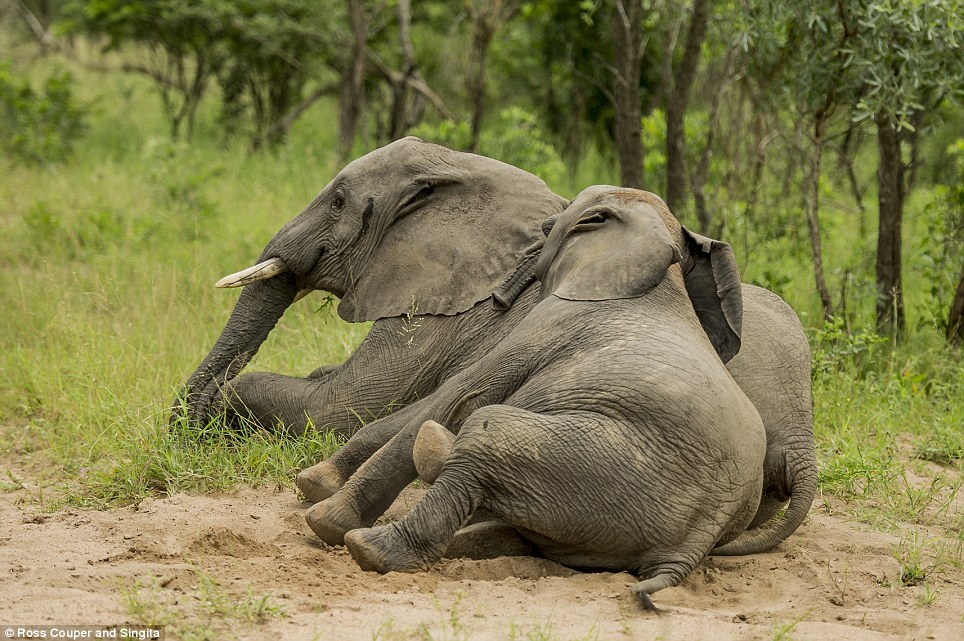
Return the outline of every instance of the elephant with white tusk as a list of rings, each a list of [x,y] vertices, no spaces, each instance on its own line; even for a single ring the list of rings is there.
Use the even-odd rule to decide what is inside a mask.
[[[245,287],[220,337],[184,386],[172,423],[186,410],[188,421],[204,423],[226,406],[229,416],[241,416],[269,429],[279,426],[295,435],[303,432],[310,419],[316,427],[350,435],[366,421],[431,392],[444,380],[482,354],[524,315],[525,309],[497,314],[487,303],[491,292],[513,267],[519,254],[540,236],[541,220],[562,211],[568,202],[550,191],[542,180],[522,170],[486,157],[456,151],[407,137],[372,152],[346,166],[303,211],[272,238],[254,266],[219,280],[218,287]],[[375,321],[370,334],[344,364],[321,368],[305,379],[270,373],[240,374],[289,305],[312,290],[324,290],[339,297],[338,315],[350,322]]]

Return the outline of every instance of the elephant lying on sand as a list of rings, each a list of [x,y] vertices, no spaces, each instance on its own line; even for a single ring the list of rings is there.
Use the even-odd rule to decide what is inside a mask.
[[[594,188],[584,191],[558,219],[533,270],[542,283],[539,303],[494,349],[425,399],[403,410],[408,423],[398,435],[414,435],[429,418],[459,430],[451,451],[430,491],[410,513],[392,525],[349,531],[344,541],[361,567],[381,572],[421,570],[439,559],[460,526],[480,507],[518,531],[546,557],[574,567],[632,571],[642,580],[632,588],[640,597],[677,584],[717,545],[732,540],[746,528],[756,512],[761,494],[766,437],[758,412],[727,371],[717,354],[739,350],[742,308],[739,274],[730,246],[690,234],[652,194],[628,189]],[[680,268],[684,248],[690,248],[689,283]]]
[[[180,396],[189,422],[207,422],[226,405],[229,417],[241,416],[270,429],[278,425],[295,434],[303,432],[309,420],[318,428],[350,435],[366,422],[432,393],[441,383],[488,352],[538,301],[538,286],[524,287],[508,311],[496,311],[489,302],[490,293],[511,273],[524,250],[545,237],[540,225],[569,204],[533,175],[497,161],[406,138],[364,155],[344,168],[299,215],[283,227],[264,248],[259,265],[221,280],[246,286],[218,340],[185,384]],[[744,284],[743,348],[726,366],[760,413],[768,432],[765,499],[753,525],[767,522],[791,495],[797,506],[774,536],[786,538],[803,519],[815,492],[810,394],[809,351],[800,323],[779,296]],[[326,290],[342,298],[337,313],[348,321],[375,320],[370,333],[344,364],[320,368],[306,379],[262,372],[239,375],[300,291]],[[364,430],[351,438],[354,446],[328,464],[309,469],[299,478],[299,486],[313,502],[332,495],[367,458],[393,435]],[[181,415],[180,407],[172,416],[175,423]]]
[[[800,323],[791,309],[780,298],[765,289],[742,284],[742,341],[734,341],[730,324],[720,323],[714,290],[706,284],[707,270],[698,268],[704,254],[726,245],[686,231],[687,242],[679,246],[684,281],[695,311],[730,372],[762,417],[767,437],[763,487],[758,509],[748,528],[766,527],[714,549],[714,554],[746,554],[770,549],[790,536],[807,516],[815,493],[817,474],[813,440],[810,392],[809,348]],[[306,515],[313,530],[329,544],[342,544],[346,531],[371,525],[387,508],[404,486],[416,478],[416,464],[412,457],[416,433],[410,427],[425,419],[419,403],[366,426],[331,458],[301,472],[296,483],[312,502],[320,503]],[[529,309],[538,301],[539,284],[532,285],[533,270],[540,253],[528,254],[496,296],[500,304]],[[675,220],[658,197],[648,194],[649,203],[666,219]],[[594,187],[579,198],[620,190],[612,187]],[[456,431],[468,410],[461,410],[458,421],[446,424]],[[472,392],[463,400],[467,407],[478,407]],[[782,517],[773,518],[789,498],[790,504]]]

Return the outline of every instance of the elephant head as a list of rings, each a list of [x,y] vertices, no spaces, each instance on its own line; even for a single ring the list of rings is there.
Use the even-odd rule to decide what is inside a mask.
[[[640,297],[661,282],[671,265],[679,263],[684,285],[699,320],[722,360],[726,362],[739,351],[742,316],[741,286],[737,264],[729,244],[700,236],[682,227],[659,197],[648,192],[597,185],[583,191],[563,214],[554,220],[538,259],[523,262],[520,267],[542,282],[543,297],[552,294],[569,300],[602,300]]]
[[[567,202],[552,193],[541,179],[514,167],[485,157],[455,151],[410,137],[389,144],[350,163],[293,219],[270,240],[254,266],[220,280],[218,287],[246,286],[217,342],[186,383],[182,395],[190,421],[203,419],[222,384],[235,376],[255,354],[285,310],[301,294],[321,289],[339,297],[338,314],[350,323],[397,316],[408,313],[446,315],[461,313],[485,298],[514,265],[517,256],[538,237],[541,220],[564,207]]]

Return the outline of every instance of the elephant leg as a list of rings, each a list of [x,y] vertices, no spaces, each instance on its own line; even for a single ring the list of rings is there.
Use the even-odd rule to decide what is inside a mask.
[[[331,457],[300,472],[296,479],[296,485],[310,503],[317,503],[329,498],[339,491],[360,468],[407,425],[411,425],[419,411],[417,404],[404,408],[389,416],[369,424],[360,430]]]
[[[535,547],[520,537],[515,529],[501,522],[488,521],[460,529],[481,506],[485,493],[484,488],[498,488],[503,470],[498,447],[492,447],[492,432],[501,430],[490,423],[498,422],[514,426],[520,414],[533,415],[520,409],[503,406],[489,406],[475,412],[462,428],[440,473],[423,499],[406,515],[398,521],[379,527],[353,530],[344,535],[344,541],[353,557],[362,569],[383,573],[391,571],[418,571],[427,568],[449,550],[451,554],[473,558],[489,558],[493,556],[531,554]],[[418,438],[448,440],[439,432],[445,427],[428,420],[420,427]]]
[[[415,466],[420,480],[428,484],[434,483],[440,474],[443,465],[451,453],[455,435],[445,427],[438,423],[430,420],[425,422],[420,429],[414,445],[413,457]]]
[[[241,375],[227,382],[223,389],[223,398],[230,417],[274,431],[300,436],[304,433],[309,422],[309,400],[318,393],[326,379],[306,379],[265,372],[255,372]],[[317,429],[325,429],[326,425],[316,424]]]
[[[455,533],[444,554],[445,558],[467,558],[477,560],[490,559],[505,556],[538,556],[538,551],[532,542],[520,535],[516,529],[502,521],[494,520],[487,520],[466,526]]]
[[[330,545],[343,545],[345,533],[353,529],[369,526],[386,511],[401,491],[417,477],[412,455],[416,433],[416,429],[407,429],[399,432],[362,465],[337,493],[313,506],[306,514],[306,521],[317,536]]]
[[[481,486],[450,464],[414,509],[397,522],[373,528],[351,530],[343,538],[352,556],[362,569],[382,573],[393,571],[413,572],[428,569],[431,564],[440,560],[459,529],[481,502],[483,494]]]

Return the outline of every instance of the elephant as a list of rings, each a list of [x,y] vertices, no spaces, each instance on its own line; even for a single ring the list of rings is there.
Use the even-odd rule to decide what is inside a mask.
[[[563,210],[569,202],[552,192],[541,178],[491,158],[455,151],[408,136],[351,162],[292,220],[269,241],[255,266],[221,279],[219,287],[245,286],[219,338],[180,391],[170,422],[205,423],[224,411],[234,423],[250,422],[268,429],[278,427],[294,435],[301,434],[309,424],[347,436],[380,414],[425,395],[494,345],[526,312],[527,306],[497,314],[486,301],[526,247],[542,236],[541,221]],[[349,322],[374,321],[368,336],[342,365],[319,367],[305,379],[263,372],[238,375],[258,350],[287,307],[305,293],[318,289],[339,297],[338,316]]]
[[[767,550],[787,539],[805,519],[816,492],[817,471],[813,437],[809,346],[801,324],[792,309],[776,293],[748,284],[742,284],[742,334],[740,344],[726,340],[727,326],[704,324],[707,330],[723,334],[712,338],[722,348],[718,355],[763,419],[767,437],[763,487],[757,512],[747,528],[755,532],[713,549],[715,555],[739,555]],[[342,544],[347,530],[371,525],[386,510],[402,488],[417,477],[417,463],[412,456],[416,436],[410,431],[396,438],[412,420],[412,409],[406,408],[389,417],[369,424],[330,458],[300,472],[295,483],[312,503],[319,504],[306,515],[313,530],[329,544]],[[531,308],[539,299],[533,295],[534,267],[539,259],[541,243],[536,243],[525,255],[517,268],[493,294],[493,306],[502,309]],[[680,247],[682,266],[688,283],[704,247],[690,243]],[[694,288],[689,294],[698,318],[714,314],[714,302],[705,300],[701,290]],[[672,215],[658,196],[648,196],[661,215],[672,220]],[[559,215],[543,222],[544,233],[550,233]],[[686,231],[690,238],[698,238],[710,249],[716,242]],[[592,193],[614,191],[617,187],[597,186]],[[773,518],[789,502],[784,515]],[[339,492],[350,482],[349,492]]]
[[[576,568],[630,571],[640,579],[632,590],[650,607],[649,594],[679,584],[715,546],[734,540],[755,516],[762,492],[766,434],[758,412],[719,358],[739,351],[742,325],[742,286],[730,245],[693,234],[680,225],[656,195],[631,189],[596,187],[583,191],[556,221],[532,270],[541,283],[537,304],[495,347],[428,396],[382,421],[405,422],[394,438],[359,469],[339,494],[358,491],[356,479],[377,477],[410,464],[391,451],[396,443],[436,439],[440,423],[457,433],[431,488],[411,512],[389,525],[348,530],[343,541],[362,569],[382,572],[423,570],[440,559],[459,528],[480,508],[517,532],[547,558]],[[323,512],[328,499],[312,508]]]
[[[489,158],[451,150],[408,136],[352,161],[292,220],[269,241],[255,266],[221,279],[221,286],[245,286],[218,340],[181,388],[170,424],[205,423],[224,412],[230,421],[300,434],[310,425],[350,437],[354,446],[299,475],[298,486],[310,501],[317,502],[335,493],[368,457],[395,434],[387,430],[358,429],[433,392],[440,384],[490,351],[537,303],[538,289],[518,260],[530,268],[556,217],[569,203],[532,174]],[[769,439],[764,500],[753,526],[767,522],[789,498],[797,504],[773,536],[786,538],[804,518],[815,491],[808,343],[794,314],[778,295],[745,284],[742,350],[726,365],[763,417]],[[290,304],[315,288],[339,296],[338,314],[347,321],[374,321],[367,337],[342,365],[320,367],[304,378],[264,372],[240,374]],[[498,308],[489,300],[493,289],[497,292]]]

